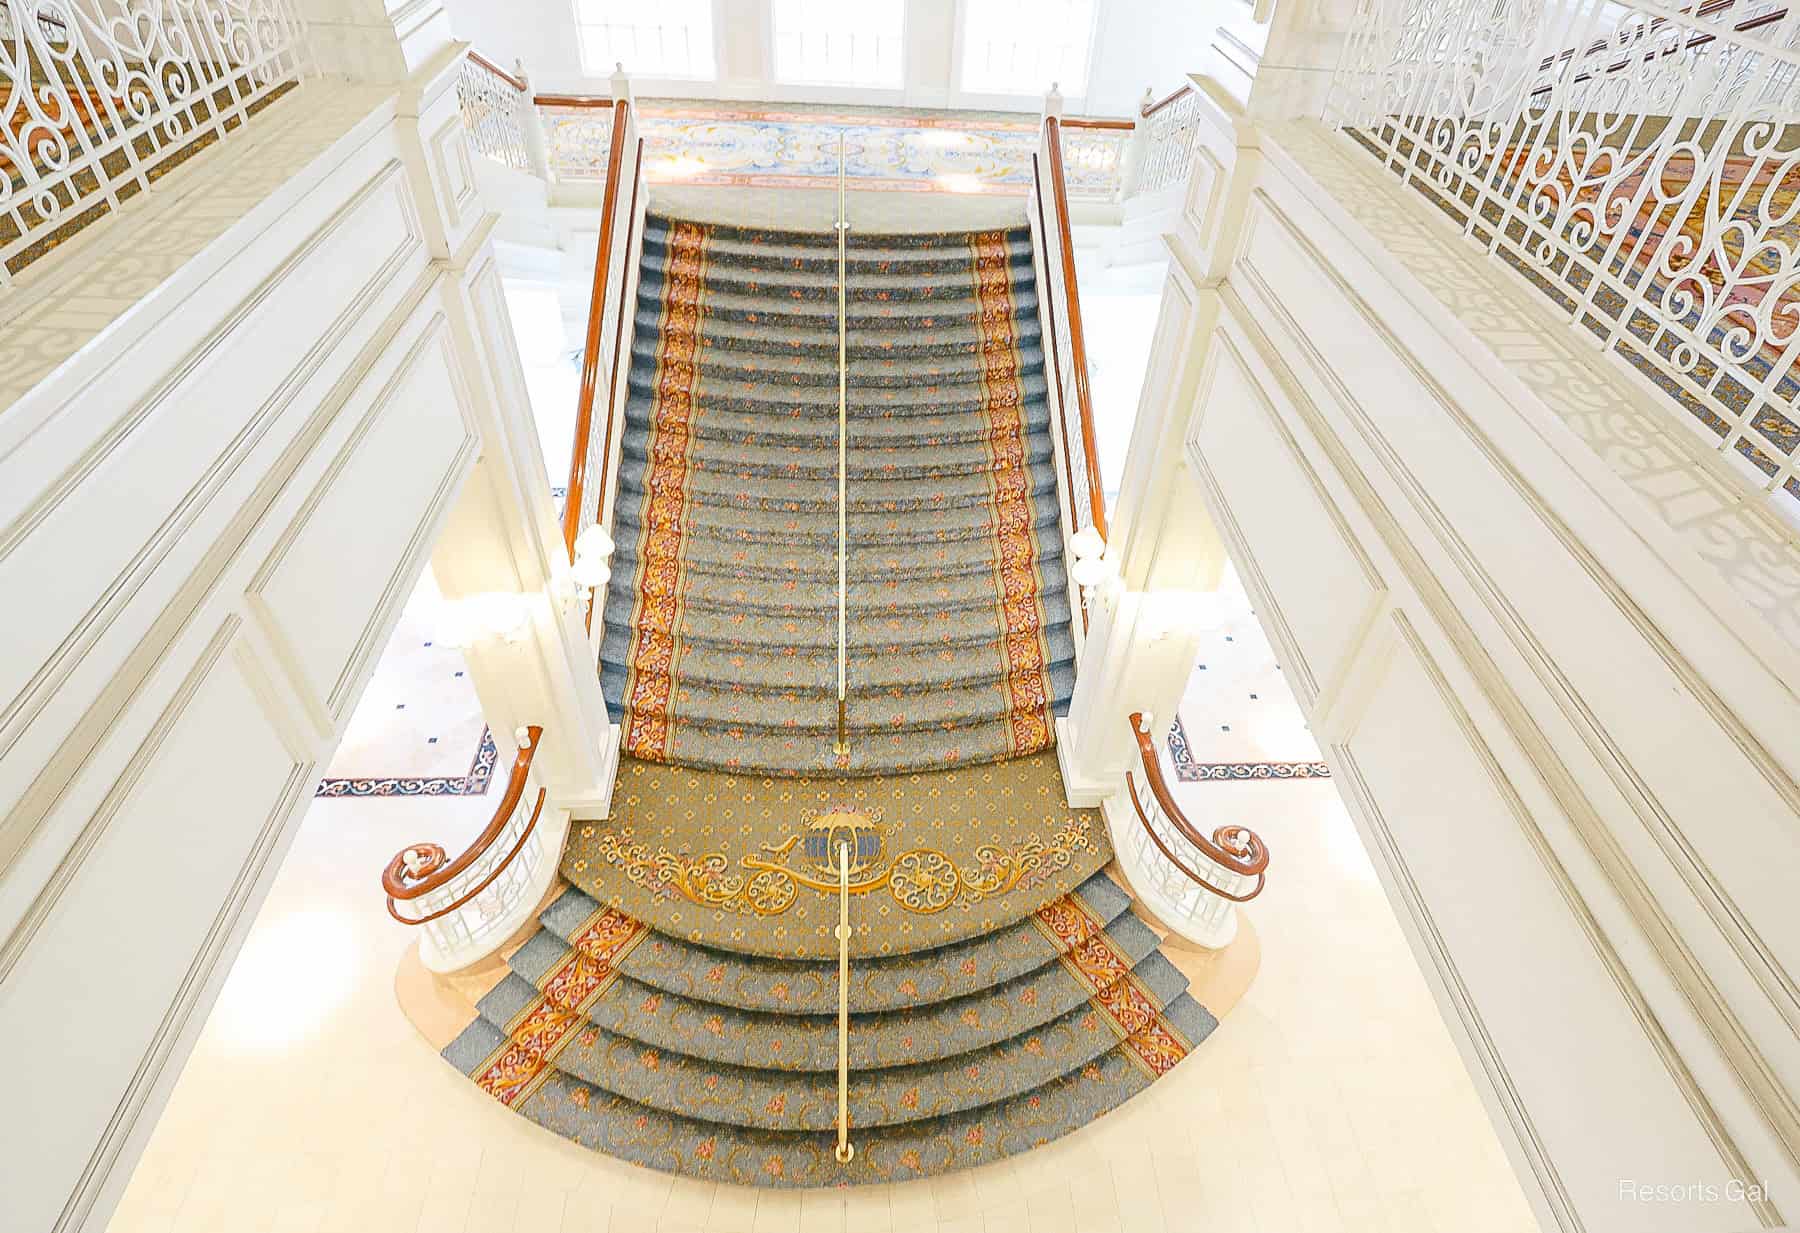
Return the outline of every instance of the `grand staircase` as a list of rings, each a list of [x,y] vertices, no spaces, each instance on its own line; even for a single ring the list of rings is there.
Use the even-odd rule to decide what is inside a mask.
[[[610,817],[573,824],[560,864],[566,887],[540,914],[536,931],[479,985],[479,1003],[443,1055],[490,1095],[541,1126],[609,1155],[702,1180],[785,1187],[902,1181],[992,1162],[1079,1129],[1165,1075],[1217,1026],[1107,869],[1114,855],[1098,810],[1069,808],[1051,742],[1073,684],[1074,652],[1029,230],[851,236],[847,283],[848,756],[837,754],[839,440],[838,258],[836,234],[707,225],[651,213],[645,230],[613,532],[618,547],[603,612],[602,685],[624,735]],[[853,1155],[839,1156],[839,945],[849,953],[846,1115]]]
[[[602,684],[630,757],[785,775],[908,770],[1026,755],[1046,748],[1073,684],[1073,653],[1029,231],[850,236],[847,269],[848,759],[834,758],[838,629],[838,258],[836,234],[718,227],[652,215],[646,226],[614,531],[618,547],[605,606]]]

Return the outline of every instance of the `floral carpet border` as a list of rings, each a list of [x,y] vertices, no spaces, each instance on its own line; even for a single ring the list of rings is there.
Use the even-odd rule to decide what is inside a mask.
[[[461,776],[335,778],[322,778],[315,791],[315,797],[461,796],[486,795],[498,761],[498,750],[489,728],[484,728],[468,773]]]
[[[1328,765],[1322,761],[1278,762],[1198,762],[1194,760],[1191,747],[1181,719],[1178,715],[1171,728],[1167,741],[1176,777],[1181,782],[1327,779],[1331,777]]]

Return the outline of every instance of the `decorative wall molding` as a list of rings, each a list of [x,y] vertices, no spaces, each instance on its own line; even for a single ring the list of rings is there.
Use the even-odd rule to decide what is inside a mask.
[[[1394,355],[1410,358],[1413,354],[1343,276],[1336,259],[1318,249],[1319,227],[1294,223],[1266,192],[1253,201],[1252,212],[1281,222],[1281,237],[1259,246],[1254,216],[1248,226],[1244,251],[1224,292],[1232,325],[1258,335],[1257,320],[1271,321],[1282,342],[1260,337],[1256,349],[1315,440],[1420,595],[1433,621],[1443,628],[1558,804],[1636,920],[1651,932],[1662,968],[1678,978],[1691,1004],[1774,1129],[1787,1124],[1786,1095],[1730,1003],[1701,965],[1590,797],[1585,779],[1565,764],[1560,744],[1538,727],[1535,708],[1516,693],[1511,679],[1491,658],[1492,635],[1478,634],[1468,622],[1468,600],[1444,591],[1434,562],[1426,561],[1381,495],[1315,402],[1314,382],[1325,400],[1346,410],[1358,447],[1377,459],[1387,480],[1423,515],[1434,539],[1507,633],[1506,642],[1533,663],[1540,682],[1579,731],[1586,724],[1585,749],[1597,758],[1619,761],[1624,754],[1604,739],[1593,712],[1567,703],[1573,686],[1553,668],[1555,662],[1445,512],[1433,505],[1419,476],[1413,475],[1344,379],[1343,358],[1324,355],[1312,341],[1320,329],[1317,320],[1300,321],[1258,261],[1277,251],[1309,263],[1311,285],[1325,285],[1361,308],[1361,329],[1371,330]],[[1738,1177],[1756,1176],[1730,1125],[1689,1068],[1684,1051],[1692,1042],[1677,1045],[1659,1016],[1672,1008],[1665,1000],[1655,1010],[1610,939],[1620,924],[1596,922],[1580,889],[1558,862],[1554,873],[1625,996],[1696,1118]],[[1412,377],[1435,394],[1446,421],[1477,437],[1481,431],[1443,387],[1447,370],[1426,371],[1414,364]],[[1508,461],[1487,441],[1488,461],[1506,474]],[[1282,271],[1280,287],[1298,286],[1293,270]],[[1581,560],[1583,545],[1573,537],[1564,544]],[[1240,529],[1233,529],[1241,551],[1248,551]],[[1245,574],[1253,591],[1267,583]],[[1605,574],[1589,554],[1590,574]],[[1313,198],[1296,185],[1295,200]],[[1514,474],[1516,493],[1529,494]]]

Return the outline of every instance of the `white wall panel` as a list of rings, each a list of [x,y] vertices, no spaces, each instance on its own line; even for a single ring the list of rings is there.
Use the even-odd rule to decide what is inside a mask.
[[[8,626],[9,645],[0,672],[0,869],[33,840],[46,802],[24,796],[57,740],[79,724],[105,724],[128,691],[148,665],[132,665],[147,628],[169,607],[195,604],[270,497],[267,476],[290,471],[328,425],[317,407],[426,267],[416,214],[398,162],[377,148],[343,171],[336,209],[244,300],[222,307],[223,319],[188,352],[164,353],[162,328],[98,377],[82,372],[65,382],[69,404],[0,463],[0,592],[35,597]]]
[[[1618,1181],[1670,1179],[1711,1183],[1723,1194],[1730,1175],[1628,1001],[1620,997],[1615,974],[1584,927],[1581,909],[1570,902],[1558,858],[1458,700],[1458,689],[1445,678],[1403,616],[1394,616],[1387,665],[1350,734],[1332,753],[1396,886],[1416,912],[1414,928],[1429,935],[1441,958],[1440,980],[1455,982],[1456,1008],[1479,1007],[1471,1026],[1506,1064],[1493,1075],[1505,1110],[1532,1152],[1547,1184],[1579,1209],[1598,1211],[1616,1205]],[[1697,1226],[1691,1205],[1645,1207],[1636,1230],[1685,1233]]]
[[[311,765],[287,745],[231,651],[239,640],[236,617],[222,624],[146,741],[112,783],[81,786],[105,790],[49,908],[0,989],[0,1038],[18,1062],[7,1082],[9,1114],[0,1123],[7,1228],[57,1228],[65,1201],[102,1176],[190,1019],[204,1016],[203,989],[298,800],[311,784]]]
[[[448,323],[459,280],[431,261],[417,193],[433,186],[407,174],[391,113],[379,113],[310,163],[255,226],[234,227],[168,279],[155,312],[136,304],[103,342],[74,356],[6,412],[29,412],[0,438],[0,594],[33,599],[7,608],[7,653],[0,656],[0,1043],[22,1060],[0,1103],[0,1227],[39,1230],[100,1228],[198,1029],[299,814],[481,448],[467,346]],[[491,221],[472,210],[454,220],[478,254]],[[147,202],[177,225],[182,197]]]
[[[250,603],[326,737],[332,737],[346,719],[363,672],[385,643],[385,634],[412,584],[411,567],[430,546],[419,538],[432,510],[443,506],[462,475],[455,463],[468,446],[469,431],[463,419],[467,398],[458,387],[445,319],[435,316],[389,384],[381,389],[331,463],[314,495],[250,586]]]
[[[1800,875],[1800,789],[1774,733],[1800,731],[1800,699],[1775,671],[1751,614],[1627,490],[1607,488],[1575,439],[1506,368],[1533,363],[1540,340],[1522,336],[1501,356],[1451,332],[1389,251],[1342,228],[1333,200],[1264,138],[1262,164],[1183,233],[1190,246],[1204,225],[1236,233],[1213,329],[1196,346],[1208,363],[1188,429],[1189,452],[1210,506],[1326,752],[1521,1175],[1548,1225],[1596,1230],[1756,1227],[1794,1218],[1782,1195],[1800,1184],[1800,1003],[1794,980],[1800,935],[1791,889]],[[1723,1198],[1632,1204],[1619,1191],[1625,1182],[1711,1184]],[[1732,1183],[1773,1182],[1772,1197],[1733,1195]]]
[[[1257,548],[1253,559],[1242,564],[1263,574],[1275,608],[1262,614],[1290,646],[1289,676],[1307,704],[1316,700],[1346,667],[1347,658],[1382,596],[1380,576],[1344,529],[1342,518],[1280,423],[1268,399],[1225,334],[1214,333],[1206,372],[1202,377],[1190,432],[1205,484],[1219,494],[1219,505],[1243,527],[1242,535]]]

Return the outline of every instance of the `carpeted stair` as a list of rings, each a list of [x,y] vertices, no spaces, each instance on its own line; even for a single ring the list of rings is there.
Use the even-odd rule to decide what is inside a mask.
[[[541,913],[541,929],[509,958],[509,974],[480,1001],[478,1018],[445,1050],[445,1056],[494,1097],[554,1132],[626,1160],[700,1179],[772,1186],[817,1186],[906,1180],[993,1161],[1071,1132],[1150,1085],[1211,1032],[1216,1020],[1185,994],[1186,980],[1156,949],[1156,936],[1129,908],[1125,893],[1102,872],[990,933],[936,949],[859,962],[852,970],[849,1101],[855,1157],[848,1165],[835,1162],[837,974],[832,960],[780,960],[731,953],[672,938],[571,887]]]
[[[618,547],[604,604],[603,685],[629,755],[655,761],[783,775],[904,771],[1022,756],[1046,748],[1073,684],[1073,648],[1028,230],[850,237],[848,268],[848,760],[835,759],[837,636],[838,269],[835,233],[751,231],[650,216],[646,228],[614,530]]]

